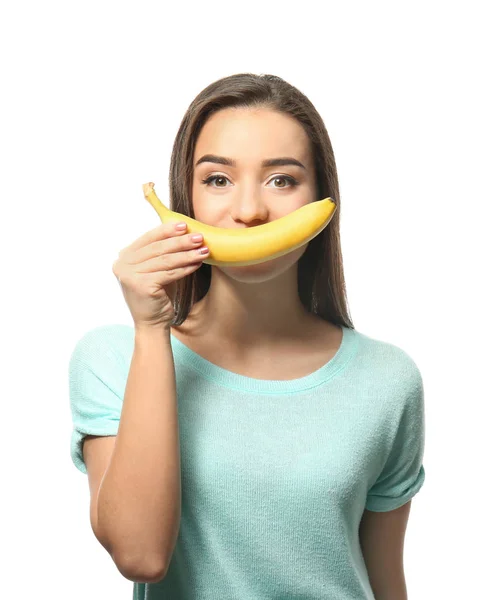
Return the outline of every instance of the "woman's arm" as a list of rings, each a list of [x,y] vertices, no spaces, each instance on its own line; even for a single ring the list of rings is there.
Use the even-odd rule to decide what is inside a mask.
[[[408,600],[404,571],[403,556],[405,534],[411,505],[411,500],[397,509],[385,512],[376,512],[365,509],[361,521],[359,531],[360,542],[370,581],[376,600]]]
[[[169,327],[156,330],[135,327],[135,341],[115,445],[97,496],[96,523],[99,540],[107,540],[104,544],[121,573],[131,581],[153,583],[162,579],[166,574],[178,535],[181,516],[181,495],[180,452],[175,371]]]

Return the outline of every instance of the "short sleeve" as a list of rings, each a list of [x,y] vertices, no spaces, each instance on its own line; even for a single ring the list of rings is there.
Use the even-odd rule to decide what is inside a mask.
[[[407,380],[407,390],[404,396],[397,427],[388,457],[381,473],[368,491],[365,508],[371,511],[384,512],[396,509],[408,502],[421,488],[425,479],[425,470],[423,464],[425,437],[424,393],[422,377],[417,367],[412,363],[412,377]]]
[[[118,431],[126,381],[125,373],[122,367],[122,361],[115,350],[115,342],[117,338],[113,333],[112,326],[102,326],[88,331],[76,344],[69,361],[69,394],[72,419],[72,430],[70,444],[70,452],[73,463],[81,472],[87,474],[82,452],[82,442],[85,435],[115,436]]]

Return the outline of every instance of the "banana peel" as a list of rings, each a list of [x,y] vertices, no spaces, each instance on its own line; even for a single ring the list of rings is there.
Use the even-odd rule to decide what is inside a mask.
[[[189,233],[201,233],[204,239],[202,243],[209,248],[210,252],[203,262],[211,265],[228,267],[253,265],[274,259],[293,251],[316,237],[330,222],[336,209],[336,204],[330,197],[309,203],[274,221],[257,226],[245,228],[221,228],[205,224],[192,218],[170,210],[158,198],[154,190],[154,183],[150,182],[143,184],[144,196],[155,210],[163,223],[179,221],[187,223]]]

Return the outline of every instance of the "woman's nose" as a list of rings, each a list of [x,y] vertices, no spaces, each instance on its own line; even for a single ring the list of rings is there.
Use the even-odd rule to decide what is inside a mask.
[[[262,194],[260,190],[255,190],[250,187],[239,192],[234,200],[231,213],[234,220],[239,220],[248,223],[259,221],[265,222],[268,214],[267,206],[262,198]]]

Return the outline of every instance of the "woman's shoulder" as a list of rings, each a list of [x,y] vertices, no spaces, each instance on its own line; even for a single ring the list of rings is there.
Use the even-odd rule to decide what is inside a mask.
[[[100,358],[107,357],[111,355],[124,357],[132,353],[132,347],[134,343],[134,327],[124,324],[112,323],[99,325],[88,329],[78,336],[73,346],[70,358],[70,362],[72,363],[80,359],[86,360],[97,356]]]
[[[373,336],[354,330],[359,339],[358,363],[361,369],[374,374],[377,379],[382,378],[382,382],[388,382],[392,380],[407,387],[410,385],[421,385],[422,381],[422,375],[416,359],[413,353],[400,344],[378,337]]]

